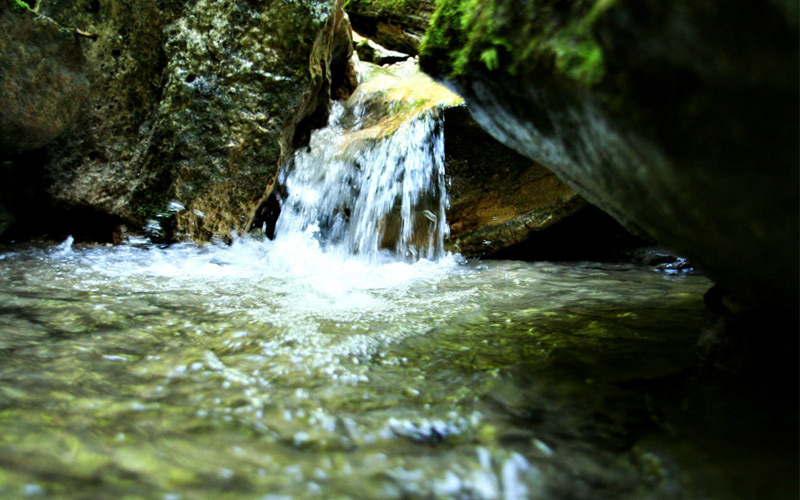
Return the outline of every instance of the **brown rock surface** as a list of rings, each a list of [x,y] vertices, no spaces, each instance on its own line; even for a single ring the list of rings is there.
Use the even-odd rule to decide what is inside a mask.
[[[444,130],[445,136],[446,172],[451,181],[448,191],[450,198],[450,208],[447,213],[451,231],[450,241],[453,248],[469,257],[488,256],[524,241],[535,232],[546,228],[573,214],[588,204],[582,198],[547,169],[498,142],[486,133],[469,115],[464,106],[446,109]]]
[[[16,153],[40,148],[59,136],[75,122],[88,91],[85,59],[82,53],[80,41],[73,32],[62,27],[52,20],[7,0],[0,0],[0,153]]]
[[[417,54],[420,42],[425,33],[435,8],[435,0],[413,0],[391,1],[369,0],[350,0],[345,7],[355,31],[362,35],[391,50],[413,55]]]

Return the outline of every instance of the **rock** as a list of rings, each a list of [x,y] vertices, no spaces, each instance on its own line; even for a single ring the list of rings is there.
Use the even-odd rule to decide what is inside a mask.
[[[517,153],[488,135],[471,117],[464,106],[446,109],[444,131],[445,137],[446,173],[451,182],[448,190],[450,205],[447,215],[451,231],[450,240],[453,248],[467,257],[488,257],[526,240],[535,232],[547,228],[585,207],[586,203],[577,193],[562,182],[552,173],[537,163]]]
[[[419,44],[427,29],[431,16],[435,9],[435,0],[350,0],[345,7],[355,31],[387,49],[413,55],[418,54]]]
[[[75,122],[88,90],[85,60],[78,37],[70,30],[63,28],[51,19],[39,15],[12,0],[0,0],[0,154],[12,154],[40,148],[59,136]]]
[[[116,217],[130,228],[143,227],[150,219],[159,218],[166,239],[210,239],[213,235],[225,238],[244,227],[251,212],[272,179],[282,156],[307,140],[310,130],[325,123],[331,94],[344,95],[355,85],[349,61],[352,50],[350,31],[339,0],[300,2],[269,1],[255,3],[211,0],[150,2],[135,0],[51,2],[40,8],[61,22],[98,35],[88,51],[91,87],[79,128],[49,147],[46,168],[52,200],[66,208],[87,207]]]
[[[360,61],[372,63],[379,65],[393,64],[404,61],[412,56],[401,52],[391,51],[372,41],[353,32],[354,49],[357,54]]]
[[[681,255],[744,300],[796,311],[798,302],[798,46],[797,2],[748,2],[744,0],[656,2],[593,1],[565,2],[542,0],[524,4],[507,0],[480,2],[442,0],[420,51],[422,68],[461,93],[476,120],[497,139],[552,170],[579,193],[629,227]]]

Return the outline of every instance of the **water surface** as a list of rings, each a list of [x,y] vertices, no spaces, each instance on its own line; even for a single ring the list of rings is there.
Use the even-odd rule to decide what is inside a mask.
[[[658,427],[640,384],[677,374],[694,363],[693,345],[707,318],[700,298],[710,283],[700,275],[672,276],[629,265],[530,263],[506,261],[461,263],[451,257],[438,262],[368,262],[319,249],[312,238],[278,241],[238,240],[232,246],[102,247],[61,245],[13,250],[0,255],[0,497],[41,496],[62,498],[591,498],[598,492],[619,499],[684,487],[667,479],[654,481],[633,446]]]

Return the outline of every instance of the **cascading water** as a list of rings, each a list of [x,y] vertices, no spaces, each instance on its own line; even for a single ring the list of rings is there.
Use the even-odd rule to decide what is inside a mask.
[[[411,102],[379,102],[368,92],[358,92],[346,103],[334,103],[328,127],[315,132],[308,147],[298,152],[279,178],[287,194],[282,204],[282,211],[276,225],[276,239],[290,238],[299,234],[313,235],[324,250],[359,255],[369,260],[382,260],[387,254],[411,262],[421,259],[437,260],[444,255],[444,240],[450,232],[446,221],[447,195],[445,185],[443,119],[437,109]]]

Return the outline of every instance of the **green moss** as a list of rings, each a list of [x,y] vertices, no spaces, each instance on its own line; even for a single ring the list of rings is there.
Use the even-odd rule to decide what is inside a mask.
[[[453,78],[464,75],[471,64],[482,64],[487,70],[516,74],[540,68],[553,67],[557,73],[582,85],[589,86],[599,82],[605,74],[603,51],[593,34],[594,24],[604,11],[613,6],[616,0],[584,0],[575,2],[566,10],[553,0],[528,1],[524,6],[505,0],[439,0],[429,29],[421,45],[420,51],[421,57],[436,60],[442,73]]]
[[[13,0],[12,2],[12,6],[14,10],[31,10],[31,8],[29,4],[21,0]]]
[[[345,5],[345,9],[359,7],[373,9],[380,11],[402,11],[407,9],[414,3],[408,0],[346,0]]]

